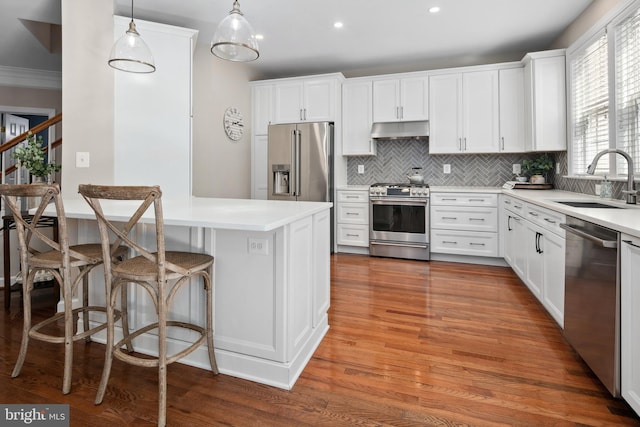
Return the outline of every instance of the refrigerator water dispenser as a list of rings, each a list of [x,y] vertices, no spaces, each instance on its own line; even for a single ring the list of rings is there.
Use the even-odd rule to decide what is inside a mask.
[[[273,186],[273,194],[278,195],[290,195],[290,165],[286,164],[272,164]]]

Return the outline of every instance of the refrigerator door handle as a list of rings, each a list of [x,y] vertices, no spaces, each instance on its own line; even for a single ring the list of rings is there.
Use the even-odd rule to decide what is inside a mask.
[[[300,198],[301,194],[301,173],[300,169],[301,163],[301,131],[296,129],[295,134],[295,157],[296,155],[295,162],[295,196]]]

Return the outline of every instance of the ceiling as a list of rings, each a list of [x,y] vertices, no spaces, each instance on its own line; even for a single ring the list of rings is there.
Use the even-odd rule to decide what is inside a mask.
[[[520,59],[525,52],[547,49],[562,32],[593,0],[308,0],[304,1],[280,0],[240,0],[241,9],[257,33],[265,35],[260,44],[260,59],[250,64],[261,78],[267,78],[330,72],[342,72],[348,77],[363,75],[469,65]],[[54,35],[61,23],[60,0],[0,0],[0,65],[61,71],[60,50]],[[218,22],[228,14],[233,0],[135,0],[134,18],[199,29],[198,45],[208,46]],[[116,14],[129,16],[131,11],[130,0],[114,0]],[[438,14],[430,14],[426,9],[436,5],[442,8]],[[343,21],[343,29],[333,28],[334,21]]]

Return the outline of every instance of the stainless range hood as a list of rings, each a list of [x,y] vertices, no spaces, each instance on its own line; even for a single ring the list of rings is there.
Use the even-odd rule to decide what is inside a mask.
[[[405,122],[377,122],[372,124],[371,137],[378,140],[407,139],[427,139],[429,135],[429,121],[407,121]]]

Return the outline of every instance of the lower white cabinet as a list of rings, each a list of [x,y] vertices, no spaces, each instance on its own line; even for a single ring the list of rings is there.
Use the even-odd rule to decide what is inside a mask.
[[[621,246],[621,390],[622,396],[635,411],[640,415],[640,362],[640,305],[640,284],[637,279],[640,275],[640,238],[633,237],[623,234]]]
[[[369,247],[369,195],[368,188],[362,189],[339,189],[337,192],[337,226],[336,239],[338,245],[361,247]]]
[[[562,328],[564,324],[564,281],[565,235],[559,224],[565,223],[565,216],[556,212],[530,204],[509,196],[503,196],[503,204],[505,223],[502,228],[504,245],[504,257],[506,261]]]
[[[498,257],[498,227],[497,194],[473,193],[432,193],[430,215],[431,232],[430,236],[431,252],[436,253],[490,257]]]

